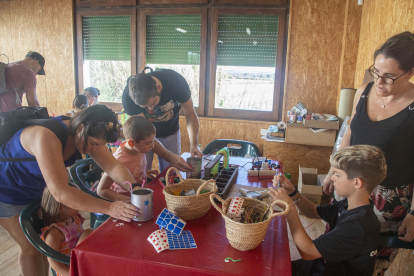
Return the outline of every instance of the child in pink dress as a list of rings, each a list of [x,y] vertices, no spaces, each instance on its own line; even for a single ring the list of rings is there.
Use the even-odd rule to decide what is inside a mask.
[[[142,183],[146,178],[152,174],[158,175],[158,170],[150,170],[146,171],[146,167],[147,163],[145,154],[153,148],[156,130],[152,123],[144,117],[136,116],[132,116],[124,123],[123,130],[126,141],[122,143],[114,154],[115,158],[126,166],[137,183]],[[122,183],[116,183],[105,173],[104,173],[97,187],[97,194],[103,198],[114,201],[118,200],[125,201],[130,201],[130,197],[124,194],[131,191],[125,190],[123,186],[117,185]]]
[[[79,211],[61,204],[55,200],[47,187],[46,187],[43,193],[41,205],[41,214],[44,224],[48,226],[41,229],[42,233],[41,237],[49,247],[65,255],[70,256],[71,252],[75,246],[83,240],[88,235],[94,230],[92,229],[84,230],[82,224],[84,220]],[[52,259],[48,257],[48,261],[52,269],[56,271],[58,275],[69,275],[69,266]]]

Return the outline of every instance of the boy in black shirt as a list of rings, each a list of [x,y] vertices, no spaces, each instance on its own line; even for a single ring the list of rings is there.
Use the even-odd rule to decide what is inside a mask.
[[[277,181],[281,180],[282,188],[278,189],[269,188],[272,198],[286,201],[291,207],[287,217],[293,239],[303,259],[292,263],[292,275],[347,275],[351,276],[362,275],[371,276],[373,272],[376,256],[377,243],[380,232],[380,224],[369,201],[369,197],[374,188],[385,179],[387,169],[385,158],[381,150],[373,146],[363,145],[356,145],[341,149],[331,156],[331,168],[334,172],[332,178],[337,194],[347,199],[322,206],[317,206],[301,195],[293,185],[283,176],[275,176],[273,182],[276,188]],[[330,231],[316,239],[312,241],[305,231],[300,221],[295,207],[298,207],[308,218],[323,219],[329,223]]]

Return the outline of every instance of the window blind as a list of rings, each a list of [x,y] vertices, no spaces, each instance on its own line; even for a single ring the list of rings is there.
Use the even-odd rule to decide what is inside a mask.
[[[248,15],[219,15],[218,22],[217,65],[228,66],[248,66],[275,67],[276,61],[276,56],[278,29],[278,24],[279,16],[270,15],[272,16],[265,15],[261,16],[257,15],[252,16]]]
[[[148,15],[146,19],[146,58],[147,64],[183,64],[198,65],[200,61],[200,49],[201,27],[201,15]]]
[[[94,16],[90,17],[82,17],[82,28],[83,50],[84,60],[114,60],[127,61],[131,60],[131,50],[130,45],[131,41],[130,32],[130,16]]]

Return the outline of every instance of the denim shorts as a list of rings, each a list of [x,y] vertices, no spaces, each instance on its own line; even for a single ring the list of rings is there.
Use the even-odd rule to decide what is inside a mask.
[[[22,212],[22,210],[28,205],[13,205],[1,202],[0,203],[0,218],[8,218],[13,217],[18,214]]]

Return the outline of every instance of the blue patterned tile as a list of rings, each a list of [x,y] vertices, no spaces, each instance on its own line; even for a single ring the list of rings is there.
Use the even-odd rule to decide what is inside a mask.
[[[190,231],[186,230],[183,230],[181,235],[175,235],[174,233],[167,231],[167,235],[168,239],[169,247],[170,250],[185,249],[197,248],[196,244],[192,235]]]
[[[182,220],[167,209],[165,207],[158,217],[156,222],[159,226],[164,228],[176,234],[176,235],[180,235],[183,230],[185,226],[186,222]]]

